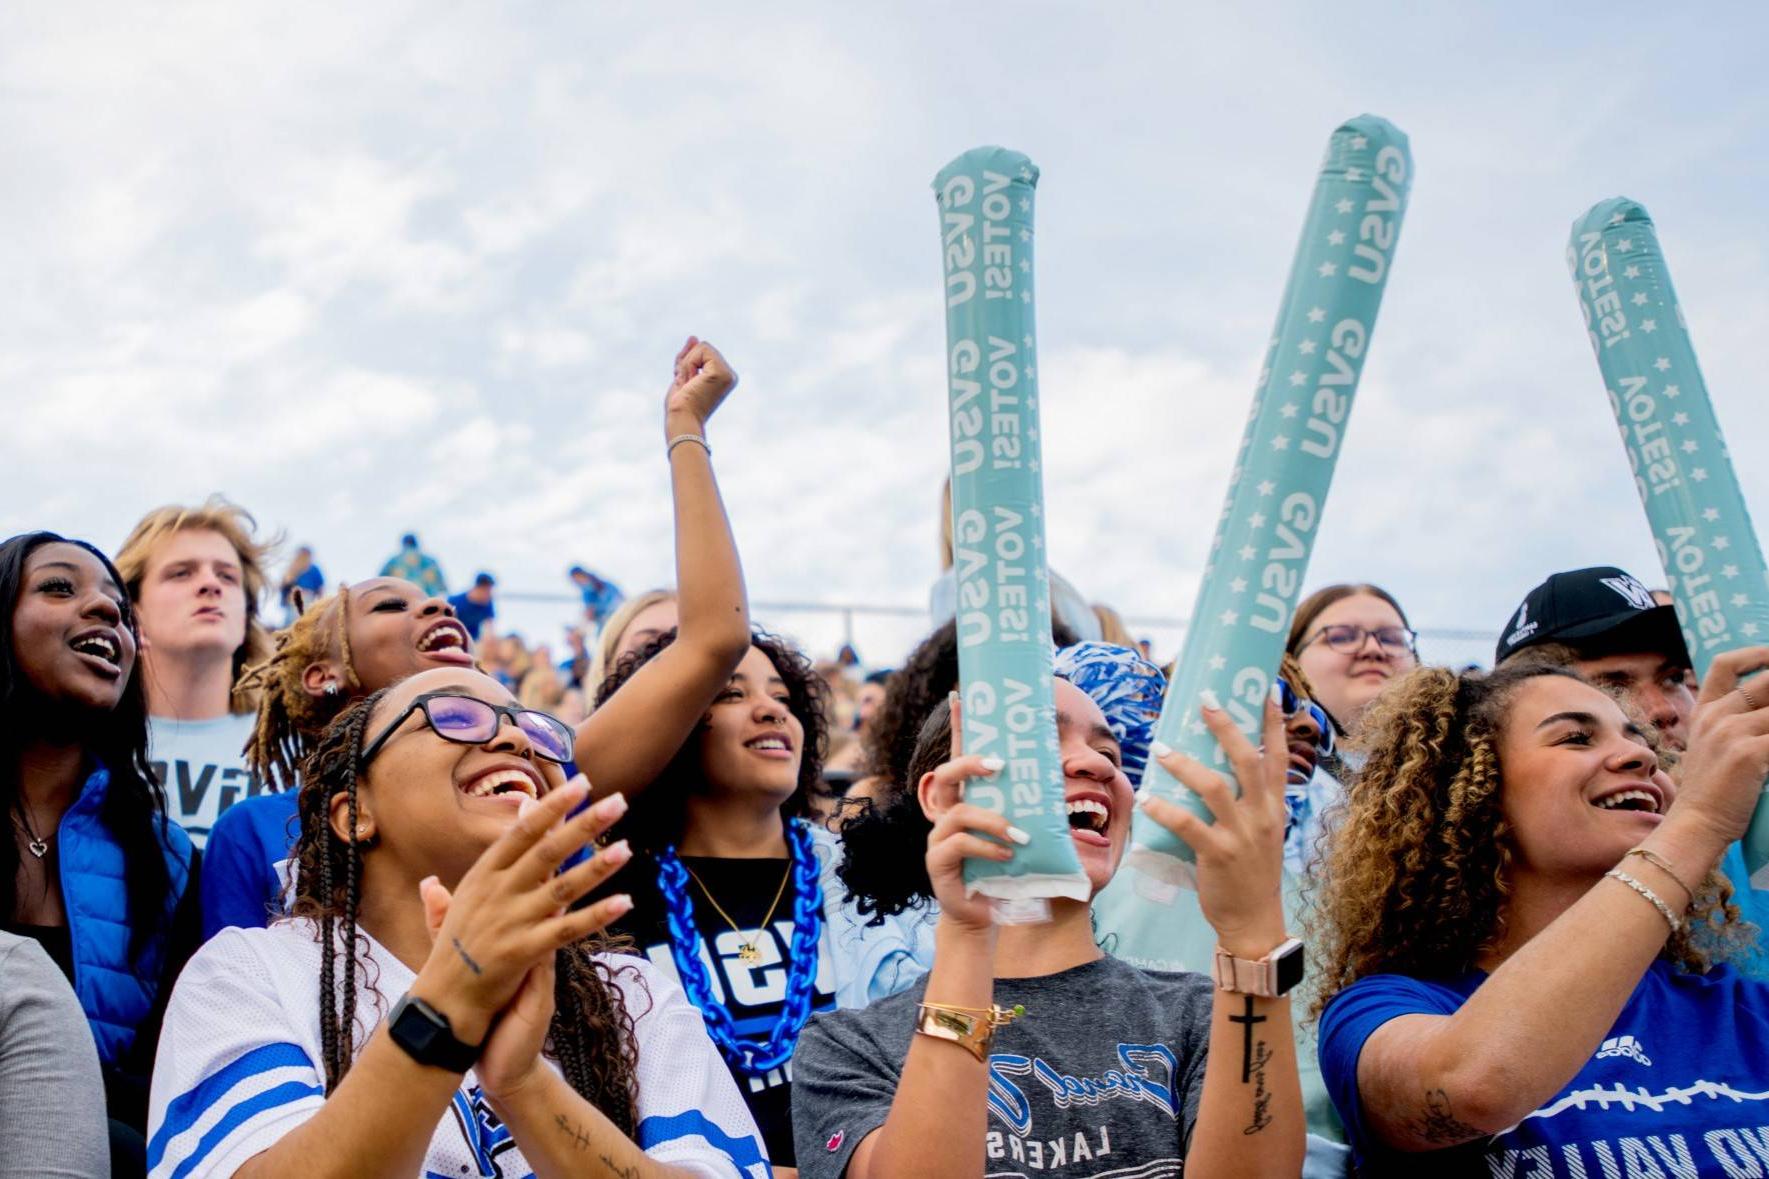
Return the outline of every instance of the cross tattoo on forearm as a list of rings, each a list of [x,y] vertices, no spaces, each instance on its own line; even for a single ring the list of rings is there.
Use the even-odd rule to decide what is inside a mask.
[[[1268,1017],[1254,1014],[1254,1000],[1252,996],[1245,996],[1245,1014],[1238,1016],[1232,1015],[1228,1017],[1229,1022],[1242,1024],[1244,1033],[1244,1041],[1242,1071],[1242,1084],[1250,1083],[1253,1058],[1254,1025],[1260,1022],[1266,1022]]]

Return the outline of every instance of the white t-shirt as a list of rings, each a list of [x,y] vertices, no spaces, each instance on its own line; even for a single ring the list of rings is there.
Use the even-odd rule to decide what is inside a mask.
[[[321,949],[313,922],[288,919],[265,929],[226,928],[193,955],[175,986],[160,1039],[150,1095],[148,1164],[150,1177],[229,1175],[315,1114],[323,1103],[318,985]],[[615,979],[635,1023],[639,1052],[637,1141],[650,1157],[712,1179],[756,1179],[769,1173],[761,1137],[704,1027],[702,1017],[678,988],[640,958],[613,955],[606,960],[624,968]],[[469,1070],[433,1134],[421,1175],[516,1179],[533,1174],[510,1135],[490,1109]],[[368,986],[359,982],[357,1051],[413,982],[413,972],[365,934]]]
[[[256,722],[253,715],[229,715],[207,721],[185,721],[164,717],[149,717],[149,762],[166,795],[169,816],[184,828],[196,848],[202,849],[217,818],[236,802],[264,792],[265,787],[246,767],[243,750]]]

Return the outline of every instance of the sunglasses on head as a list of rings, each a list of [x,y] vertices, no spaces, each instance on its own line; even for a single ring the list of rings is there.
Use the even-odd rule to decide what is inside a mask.
[[[1280,706],[1286,718],[1292,717],[1300,710],[1306,710],[1317,726],[1320,735],[1316,739],[1316,746],[1321,756],[1332,754],[1334,746],[1333,726],[1324,709],[1316,702],[1299,697],[1289,683],[1281,677],[1276,680],[1280,696]]]
[[[459,692],[434,692],[420,695],[363,750],[358,766],[365,766],[414,712],[421,712],[432,731],[446,740],[461,744],[478,745],[494,740],[505,718],[527,736],[537,756],[564,766],[573,759],[574,731],[560,719],[540,711],[495,704]]]

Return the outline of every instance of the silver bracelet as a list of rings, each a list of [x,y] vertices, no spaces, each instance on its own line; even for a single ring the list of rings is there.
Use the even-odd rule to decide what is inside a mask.
[[[1617,868],[1606,872],[1604,876],[1616,879],[1637,893],[1654,906],[1670,927],[1672,934],[1680,933],[1683,923],[1654,891],[1631,875]]]
[[[697,443],[704,448],[709,459],[711,454],[711,449],[704,436],[697,433],[684,433],[669,439],[666,448],[666,459],[670,457],[677,446],[684,443]]]

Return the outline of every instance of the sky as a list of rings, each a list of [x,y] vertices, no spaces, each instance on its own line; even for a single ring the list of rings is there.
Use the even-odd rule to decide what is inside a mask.
[[[1663,580],[1562,260],[1570,222],[1602,197],[1630,195],[1653,213],[1709,387],[1758,520],[1769,510],[1769,412],[1758,369],[1769,312],[1762,194],[1769,185],[1769,80],[1759,66],[1769,12],[1743,5],[1321,4],[478,5],[390,1],[342,4],[10,5],[0,12],[0,406],[0,535],[45,526],[114,548],[146,508],[223,491],[346,580],[369,576],[411,528],[457,583],[489,568],[506,590],[562,594],[566,566],[583,561],[633,591],[673,578],[661,406],[674,352],[689,332],[717,343],[742,379],[708,430],[759,621],[826,651],[842,634],[838,616],[769,608],[780,602],[857,602],[905,609],[855,620],[862,656],[888,665],[923,632],[947,452],[939,230],[930,179],[963,149],[995,142],[1039,164],[1036,293],[1050,559],[1086,595],[1142,620],[1188,615],[1325,140],[1344,117],[1375,112],[1410,134],[1417,176],[1307,583],[1368,579],[1392,589],[1421,629],[1496,633],[1528,589],[1552,570],[1607,563]],[[506,606],[531,637],[556,636],[564,604]],[[1427,658],[1481,658],[1488,640],[1426,641]],[[1141,624],[1172,655],[1175,629]]]

